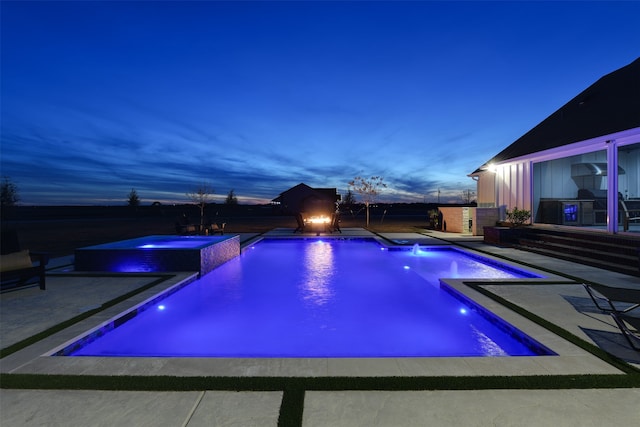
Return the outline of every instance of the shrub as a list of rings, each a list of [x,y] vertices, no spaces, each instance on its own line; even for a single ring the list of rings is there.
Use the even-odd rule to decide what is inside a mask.
[[[506,213],[507,221],[511,223],[513,227],[517,227],[521,226],[530,219],[532,213],[528,210],[522,210],[516,207],[512,210],[507,210]]]

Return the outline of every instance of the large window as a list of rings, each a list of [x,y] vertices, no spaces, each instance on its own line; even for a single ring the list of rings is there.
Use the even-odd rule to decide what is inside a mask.
[[[615,230],[619,232],[640,232],[640,143],[617,147],[615,150],[602,150],[556,159],[534,163],[533,168],[533,213],[534,222],[540,224],[550,224]],[[617,163],[617,173],[610,173],[614,168]],[[608,199],[613,196],[612,202]]]
[[[594,227],[599,226],[606,228],[607,220],[607,154],[605,150],[589,153],[537,163],[533,166],[534,180],[534,207],[533,218],[536,223]]]
[[[619,211],[618,231],[625,232],[633,232],[640,233],[640,143],[618,147],[617,151],[618,169],[618,175]]]

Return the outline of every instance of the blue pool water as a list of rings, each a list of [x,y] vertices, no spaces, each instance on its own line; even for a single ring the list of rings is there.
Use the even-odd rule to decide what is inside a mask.
[[[196,281],[161,299],[156,300],[127,321],[115,320],[102,336],[61,353],[77,356],[239,357],[411,357],[460,356],[512,356],[552,354],[550,351],[445,285],[440,286],[439,277],[502,278],[536,277],[530,273],[499,266],[454,249],[389,250],[372,240],[343,240],[295,239],[291,240],[264,240]]]
[[[113,250],[124,249],[197,249],[206,247],[229,238],[229,236],[176,236],[154,235],[144,237],[114,242],[82,248],[84,250],[92,250],[109,249]]]

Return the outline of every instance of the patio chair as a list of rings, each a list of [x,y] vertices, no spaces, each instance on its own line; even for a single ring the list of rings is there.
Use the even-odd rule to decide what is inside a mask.
[[[610,313],[614,312],[621,313],[627,313],[640,307],[640,289],[620,288],[594,284],[582,284],[593,301],[597,308],[604,312]],[[616,302],[619,306],[619,303],[632,304],[622,309],[615,306]],[[606,303],[605,307],[600,304]]]
[[[216,223],[212,223],[208,229],[208,233],[213,235],[214,234],[218,234],[223,235],[224,233],[224,229],[226,225],[226,223],[221,223],[220,226]]]
[[[620,212],[622,216],[623,228],[624,231],[628,231],[630,226],[629,222],[640,221],[640,201],[635,200],[631,201],[625,201],[621,196],[619,202],[620,208],[622,208]],[[630,205],[629,207],[626,205]]]
[[[631,316],[620,312],[614,311],[610,313],[611,315],[624,336],[634,350],[640,351],[640,318]],[[636,330],[632,330],[628,325],[635,329]]]
[[[330,228],[331,232],[335,231],[339,231],[341,234],[342,232],[339,225],[340,219],[339,214],[335,213],[331,215],[331,224]]]
[[[305,226],[304,221],[304,219],[302,213],[299,213],[295,215],[297,223],[297,227],[294,231],[294,233],[298,232],[299,230],[302,234],[304,231]]]
[[[36,280],[41,290],[46,290],[46,266],[49,261],[49,254],[44,252],[35,252],[27,249],[21,250],[18,239],[16,230],[3,229],[1,235],[0,276],[0,290],[7,290],[30,285]]]

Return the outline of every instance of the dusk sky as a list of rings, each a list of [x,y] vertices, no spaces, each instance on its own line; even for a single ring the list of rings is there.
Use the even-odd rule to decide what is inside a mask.
[[[343,195],[354,176],[382,175],[388,186],[379,198],[384,202],[423,202],[446,201],[460,201],[463,190],[475,190],[475,182],[466,176],[600,78],[640,57],[640,2],[455,2],[293,2],[119,2],[1,2],[1,173],[18,186],[21,205],[123,205],[133,187],[144,204],[188,202],[186,194],[205,181],[214,188],[217,203],[233,189],[240,203],[267,203],[287,189],[302,182],[313,187],[336,187]]]

